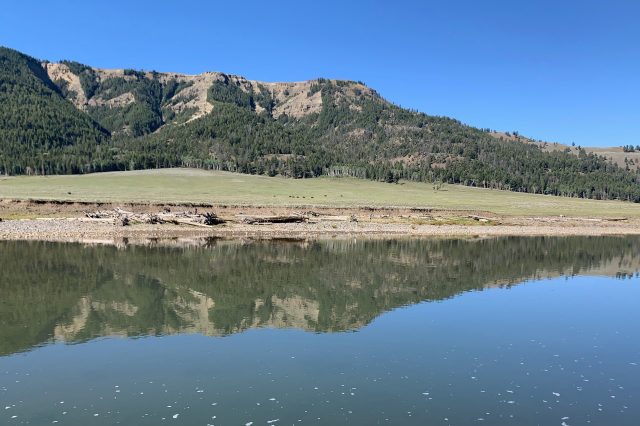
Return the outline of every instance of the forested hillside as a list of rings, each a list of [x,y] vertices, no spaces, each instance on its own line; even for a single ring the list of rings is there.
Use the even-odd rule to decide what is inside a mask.
[[[304,178],[326,175],[345,175],[390,182],[402,179],[446,182],[516,191],[590,198],[640,201],[640,179],[637,167],[626,170],[596,155],[586,152],[544,151],[538,145],[497,137],[492,133],[465,125],[454,119],[431,116],[394,106],[360,82],[321,79],[299,83],[262,83],[223,73],[206,73],[195,76],[128,70],[101,70],[71,61],[56,63],[41,62],[9,49],[0,47],[0,172],[4,174],[24,174],[81,173],[98,171],[185,166]]]
[[[94,161],[98,145],[108,140],[108,133],[88,116],[75,108],[71,103],[64,99],[60,89],[49,78],[39,62],[9,49],[0,49],[0,171],[4,174],[41,173],[76,173],[87,171],[85,165]]]

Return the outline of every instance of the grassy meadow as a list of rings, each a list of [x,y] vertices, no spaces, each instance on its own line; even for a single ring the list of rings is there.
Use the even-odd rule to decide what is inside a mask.
[[[153,170],[76,175],[0,177],[0,199],[35,199],[114,202],[190,202],[235,205],[322,206],[345,207],[367,206],[422,207],[441,209],[486,211],[509,216],[545,216],[640,217],[640,205],[626,202],[589,200],[518,193],[467,187],[456,185],[445,185],[436,190],[428,183],[404,182],[394,184],[347,178],[320,178],[299,180],[192,169],[162,169]]]

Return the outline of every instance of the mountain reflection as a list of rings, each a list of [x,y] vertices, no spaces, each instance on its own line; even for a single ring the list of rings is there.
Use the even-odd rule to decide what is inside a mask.
[[[326,332],[358,329],[382,313],[397,307],[418,302],[449,298],[465,291],[516,284],[525,280],[563,275],[592,274],[623,276],[636,273],[640,268],[640,237],[513,238],[473,240],[448,239],[291,242],[217,242],[187,247],[153,246],[112,246],[38,242],[0,242],[0,355],[23,351],[51,341],[80,342],[101,336],[138,336],[196,332],[214,337],[238,332],[254,327],[296,328],[316,332]]]

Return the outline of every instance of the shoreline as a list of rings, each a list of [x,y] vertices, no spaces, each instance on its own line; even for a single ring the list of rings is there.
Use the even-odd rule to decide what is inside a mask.
[[[0,240],[28,240],[88,242],[101,241],[117,244],[123,240],[138,241],[158,239],[253,239],[262,240],[293,239],[376,238],[483,237],[516,236],[579,236],[640,235],[640,218],[611,217],[519,216],[501,216],[485,211],[455,210],[439,210],[428,208],[384,207],[319,207],[307,208],[280,206],[249,206],[130,203],[99,203],[29,200],[6,200],[0,200]],[[120,206],[138,214],[151,215],[169,211],[179,214],[194,214],[213,213],[226,223],[210,226],[167,223],[158,224],[136,223],[124,226],[112,219],[98,219],[87,217],[99,210],[119,211]],[[278,223],[246,224],[241,219],[247,215],[294,215],[305,214],[305,221],[298,223]]]

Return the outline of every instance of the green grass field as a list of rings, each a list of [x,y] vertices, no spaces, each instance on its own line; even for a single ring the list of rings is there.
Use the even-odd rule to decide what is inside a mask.
[[[612,201],[599,201],[536,195],[466,187],[455,185],[445,185],[439,190],[434,190],[432,184],[409,182],[392,184],[347,178],[321,178],[300,180],[188,169],[164,169],[128,172],[119,172],[68,176],[0,177],[0,199],[36,199],[115,202],[197,202],[234,205],[327,206],[391,206],[426,207],[442,209],[487,211],[503,215],[533,216],[554,215],[608,217],[640,217],[640,204]]]

